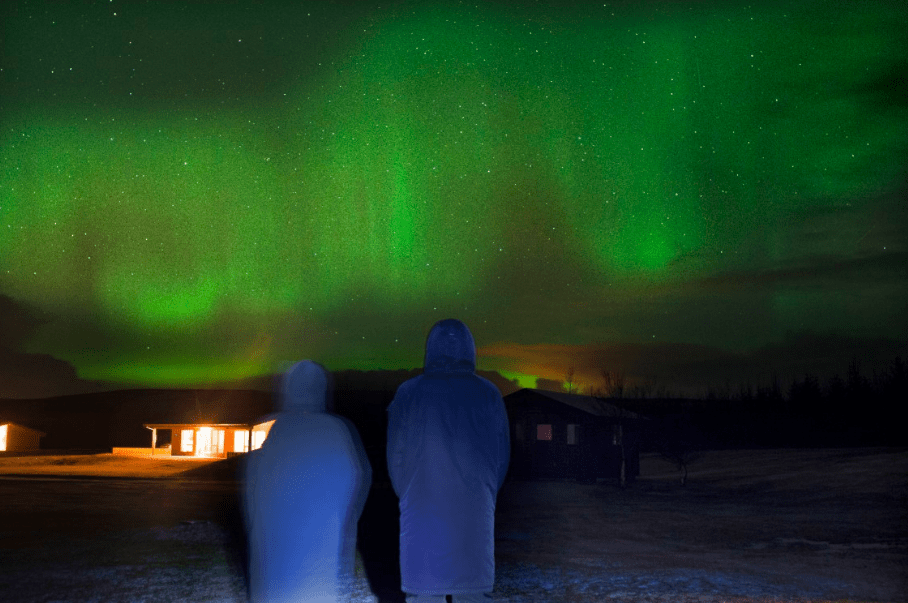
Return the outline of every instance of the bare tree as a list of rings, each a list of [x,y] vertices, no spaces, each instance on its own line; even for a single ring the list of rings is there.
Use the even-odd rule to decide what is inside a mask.
[[[688,474],[688,468],[691,463],[698,459],[702,436],[694,425],[689,415],[685,413],[664,417],[659,421],[658,432],[658,451],[662,457],[674,463],[681,473],[680,482],[682,486],[686,485]]]
[[[651,378],[647,378],[642,381],[636,383],[628,390],[628,397],[637,398],[651,398],[655,387],[655,383]]]
[[[624,397],[626,378],[623,372],[613,371],[602,369],[601,374],[603,379],[604,393],[604,397],[619,398]]]
[[[606,397],[605,393],[601,387],[590,385],[583,390],[586,395],[593,399]]]

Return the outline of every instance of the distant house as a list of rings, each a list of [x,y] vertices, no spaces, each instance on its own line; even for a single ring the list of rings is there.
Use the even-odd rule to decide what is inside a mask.
[[[45,436],[45,433],[11,422],[0,424],[0,452],[12,452],[36,450],[40,449],[40,438]]]
[[[504,397],[511,429],[511,453],[510,475],[519,478],[574,478],[580,480],[593,480],[597,478],[616,478],[622,484],[632,481],[639,473],[639,449],[641,424],[645,420],[635,413],[622,409],[606,400],[582,395],[525,388]]]
[[[275,420],[269,420],[258,423],[251,422],[241,423],[164,423],[144,424],[152,433],[151,454],[168,454],[172,456],[225,457],[246,452],[260,448]],[[158,430],[170,431],[170,447],[157,448]]]
[[[257,449],[264,441],[274,421],[271,394],[264,392],[229,390],[150,390],[150,394],[138,399],[139,403],[123,404],[113,423],[123,430],[130,430],[129,438],[121,437],[119,441],[135,446],[150,436],[151,447],[112,447],[113,454],[133,456],[148,456],[214,458],[223,458]]]

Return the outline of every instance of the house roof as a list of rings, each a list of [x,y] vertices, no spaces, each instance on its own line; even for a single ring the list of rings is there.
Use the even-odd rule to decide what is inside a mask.
[[[144,423],[143,426],[147,428],[166,429],[177,429],[184,428],[205,427],[236,428],[242,428],[249,429],[255,425],[251,423],[216,423],[197,422],[193,423]]]
[[[144,423],[143,426],[147,428],[162,429],[176,429],[202,427],[234,428],[251,429],[274,421],[267,417],[263,417],[254,421],[241,423],[230,423],[208,422],[201,421],[197,422],[179,423]]]
[[[533,396],[538,396],[550,399],[572,407],[592,415],[602,417],[632,419],[640,419],[645,418],[638,414],[619,407],[611,403],[607,399],[593,397],[588,395],[572,394],[532,388],[524,388],[506,396],[505,399],[514,399]]]

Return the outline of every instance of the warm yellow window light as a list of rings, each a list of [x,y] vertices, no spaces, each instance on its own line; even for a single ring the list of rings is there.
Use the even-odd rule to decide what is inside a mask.
[[[218,456],[224,454],[225,438],[225,430],[205,426],[207,427],[199,427],[196,433],[195,452],[195,456]]]
[[[8,425],[4,424],[5,425],[0,425],[0,451],[7,451],[7,439]]]
[[[234,432],[234,452],[248,452],[249,448],[249,430],[238,430]]]
[[[185,429],[181,431],[181,446],[180,450],[185,453],[193,451],[194,431],[190,429]]]
[[[274,419],[255,426],[252,432],[251,450],[255,450],[261,447],[267,437],[269,431],[274,423]]]
[[[212,451],[212,428],[208,427],[199,427],[196,438],[196,455],[199,456],[210,455]]]

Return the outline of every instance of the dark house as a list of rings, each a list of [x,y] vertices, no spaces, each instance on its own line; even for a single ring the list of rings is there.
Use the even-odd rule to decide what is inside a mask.
[[[615,478],[622,484],[632,481],[639,473],[639,454],[641,425],[644,420],[641,416],[618,407],[606,400],[589,396],[525,388],[504,397],[511,428],[511,453],[510,476],[517,478],[574,478],[580,480],[594,480],[598,478]]]

